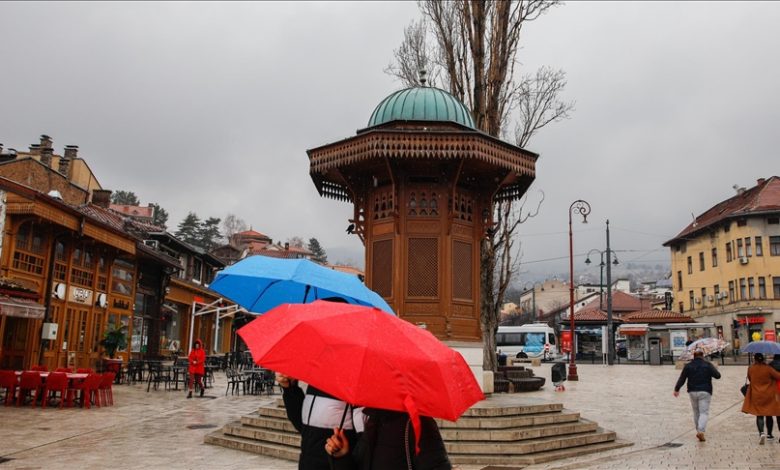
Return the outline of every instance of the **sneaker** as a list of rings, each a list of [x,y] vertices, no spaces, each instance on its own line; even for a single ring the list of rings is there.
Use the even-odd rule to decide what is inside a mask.
[[[760,434],[759,445],[764,445],[766,440],[766,434],[762,433]]]
[[[773,435],[769,434],[771,435],[767,435],[767,439],[769,440],[773,440],[775,439]]]
[[[705,432],[697,432],[696,435],[697,439],[702,442],[705,442],[706,440],[704,433]]]
[[[187,397],[185,398],[189,399],[192,398],[192,391],[189,391]]]

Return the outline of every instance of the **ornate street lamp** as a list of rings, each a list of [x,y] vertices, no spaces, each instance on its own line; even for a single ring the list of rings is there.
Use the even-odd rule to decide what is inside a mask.
[[[583,200],[576,200],[571,205],[569,211],[569,244],[570,266],[570,330],[571,334],[570,361],[568,373],[568,380],[573,381],[578,381],[577,369],[575,359],[576,336],[575,331],[574,306],[574,279],[573,254],[572,213],[583,215],[583,223],[587,223],[587,216],[591,211],[590,204]]]

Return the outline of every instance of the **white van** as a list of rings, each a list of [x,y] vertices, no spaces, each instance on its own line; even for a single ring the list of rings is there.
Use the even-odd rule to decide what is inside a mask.
[[[527,357],[534,358],[540,357],[549,359],[557,359],[560,355],[559,342],[554,330],[548,324],[541,322],[539,323],[533,323],[520,326],[499,326],[496,336],[496,346],[499,351],[509,357],[523,357],[523,352]],[[545,358],[545,349],[548,352]]]

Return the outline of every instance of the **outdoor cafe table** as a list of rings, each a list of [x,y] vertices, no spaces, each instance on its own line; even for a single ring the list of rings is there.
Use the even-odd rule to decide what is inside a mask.
[[[86,379],[89,374],[85,373],[66,373],[70,386],[79,381]],[[39,372],[42,382],[46,383],[45,382],[47,377],[49,376],[50,372],[45,372],[41,371]],[[15,371],[16,376],[20,381],[23,371]]]

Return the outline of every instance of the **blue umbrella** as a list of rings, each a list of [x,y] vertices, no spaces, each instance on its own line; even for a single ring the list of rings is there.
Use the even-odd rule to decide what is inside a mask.
[[[756,341],[749,343],[746,347],[741,350],[744,353],[761,353],[767,355],[780,354],[780,344],[775,342],[767,341]]]
[[[240,305],[252,313],[263,313],[281,304],[288,303],[308,303],[316,300],[336,297],[341,298],[352,304],[375,307],[390,313],[394,312],[383,298],[365,286],[357,276],[333,270],[304,259],[282,259],[256,255],[242,260],[218,273],[209,288]]]

